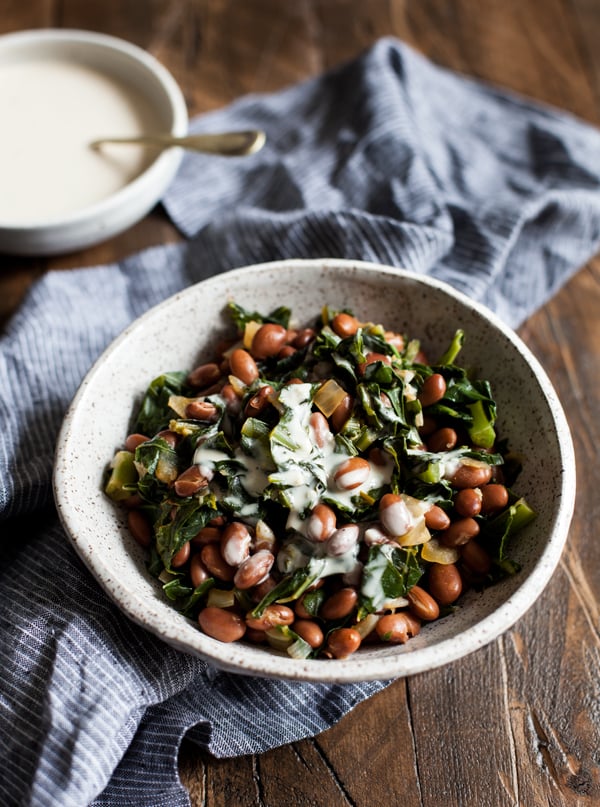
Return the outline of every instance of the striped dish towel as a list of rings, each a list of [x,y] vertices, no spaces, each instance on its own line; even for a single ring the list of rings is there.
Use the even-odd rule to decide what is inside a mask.
[[[261,153],[241,160],[188,155],[164,202],[169,215],[187,237],[183,244],[155,248],[113,265],[49,274],[36,284],[0,340],[0,512],[2,519],[0,601],[0,730],[0,803],[4,805],[180,807],[190,802],[177,777],[177,750],[184,733],[219,757],[255,753],[320,732],[386,684],[381,682],[341,686],[266,681],[216,672],[201,661],[173,650],[125,619],[104,595],[70,548],[51,503],[50,483],[54,443],[64,412],[81,379],[104,347],[135,317],[180,288],[235,266],[281,258],[333,256],[390,263],[443,279],[493,308],[513,327],[547,299],[598,247],[600,235],[600,136],[596,130],[568,116],[439,69],[395,40],[383,40],[355,61],[321,77],[270,96],[251,96],[195,122],[196,131],[263,127],[269,142]]]

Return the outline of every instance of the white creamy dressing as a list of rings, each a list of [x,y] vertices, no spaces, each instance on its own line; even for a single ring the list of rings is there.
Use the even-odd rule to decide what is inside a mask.
[[[393,547],[390,545],[382,545],[380,552],[370,564],[369,569],[370,573],[363,576],[361,584],[361,594],[372,601],[373,607],[377,610],[383,606],[387,598],[384,592],[382,582],[382,577],[386,569]]]
[[[2,125],[0,129],[0,176],[2,180],[0,199],[0,223],[16,225],[28,225],[73,214],[108,197],[129,183],[147,168],[156,155],[138,146],[106,146],[100,151],[91,150],[88,143],[103,136],[134,136],[161,128],[156,113],[149,102],[132,88],[114,78],[77,62],[58,58],[42,57],[28,61],[0,63],[0,107],[2,111]]]
[[[440,461],[441,478],[448,479],[452,478],[462,464],[482,464],[477,461],[464,456],[464,449],[456,449],[443,453],[445,453],[444,459]]]
[[[321,448],[318,444],[309,420],[312,410],[311,384],[298,384],[285,386],[280,391],[278,404],[282,413],[280,423],[275,432],[280,431],[282,439],[278,440],[273,432],[270,440],[271,454],[276,467],[274,472],[265,471],[261,458],[250,457],[239,448],[235,450],[234,459],[240,462],[244,469],[240,474],[240,482],[250,495],[259,496],[270,483],[281,484],[290,512],[286,527],[305,535],[308,521],[302,516],[319,503],[323,495],[319,489],[319,483],[326,492],[326,497],[344,507],[352,507],[352,498],[389,483],[393,470],[393,461],[391,457],[382,465],[371,464],[371,471],[365,482],[350,490],[340,490],[334,480],[335,471],[351,455],[336,452],[335,436],[330,433]],[[217,462],[231,459],[226,453],[205,447],[201,444],[197,449],[194,458],[194,464],[212,469]]]
[[[370,476],[360,485],[350,490],[339,490],[334,479],[335,470],[351,456],[337,451],[334,434],[328,434],[322,447],[318,445],[315,433],[310,423],[312,408],[312,384],[297,384],[283,387],[276,404],[281,413],[280,424],[272,431],[269,439],[272,459],[276,467],[273,471],[265,467],[265,457],[250,456],[237,446],[233,457],[223,451],[199,444],[194,455],[194,463],[211,474],[215,471],[219,462],[235,460],[243,467],[238,476],[244,489],[253,497],[258,497],[270,483],[284,486],[283,493],[290,512],[285,526],[295,535],[278,553],[278,567],[281,572],[289,573],[306,566],[311,557],[320,558],[324,566],[319,576],[350,573],[356,568],[359,546],[357,542],[348,552],[336,557],[327,557],[325,543],[316,544],[305,538],[309,519],[303,517],[324,497],[351,508],[353,497],[390,483],[394,465],[391,457],[382,465],[371,464]],[[252,508],[245,507],[240,501],[239,516],[254,515]]]
[[[318,577],[324,577],[336,574],[346,574],[353,571],[357,563],[357,558],[360,544],[356,544],[344,554],[334,557],[326,555],[326,543],[312,543],[300,536],[293,536],[279,552],[277,558],[277,564],[279,571],[285,574],[290,574],[299,569],[305,568],[312,558],[318,558],[323,565]]]
[[[308,519],[302,519],[301,514],[317,505],[322,496],[315,487],[315,475],[311,472],[310,467],[315,469],[319,479],[325,487],[327,499],[337,502],[343,507],[351,507],[353,498],[390,482],[393,469],[393,461],[391,457],[385,465],[378,466],[372,463],[370,475],[364,483],[350,490],[340,490],[334,480],[335,470],[351,456],[345,453],[337,452],[334,434],[327,434],[322,447],[318,445],[314,431],[309,423],[312,406],[310,395],[311,385],[307,384],[286,386],[281,392],[280,399],[292,414],[289,429],[292,439],[297,440],[302,447],[300,453],[292,452],[281,456],[273,452],[274,458],[278,465],[280,460],[286,460],[291,468],[296,467],[305,475],[304,483],[285,493],[291,504],[287,527],[305,535]],[[298,465],[304,460],[309,460],[309,468]]]

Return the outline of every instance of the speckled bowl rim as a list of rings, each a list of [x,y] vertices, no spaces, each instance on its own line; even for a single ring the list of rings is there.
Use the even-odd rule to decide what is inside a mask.
[[[54,495],[60,519],[75,550],[105,591],[129,618],[177,649],[200,657],[221,670],[249,675],[309,681],[337,683],[371,680],[385,680],[412,675],[445,665],[483,647],[508,630],[533,604],[547,585],[559,561],[566,540],[575,502],[575,460],[572,439],[563,408],[547,375],[536,358],[515,332],[488,309],[442,281],[390,266],[360,261],[324,258],[315,260],[286,260],[241,267],[205,280],[170,297],[148,311],[129,326],[114,340],[94,364],[84,379],[67,412],[58,437],[53,482]],[[560,501],[551,533],[532,571],[506,601],[493,612],[458,635],[408,653],[381,657],[363,657],[359,654],[344,660],[295,660],[266,651],[248,658],[243,643],[224,644],[216,642],[199,631],[193,644],[181,641],[175,620],[183,618],[173,610],[173,623],[157,625],[147,614],[143,603],[137,595],[123,588],[85,542],[78,541],[78,524],[81,517],[82,503],[66,482],[66,460],[72,451],[73,425],[80,403],[98,370],[133,332],[145,327],[158,310],[170,307],[189,294],[209,293],[211,284],[222,284],[226,276],[230,285],[243,276],[268,271],[285,272],[286,268],[300,266],[308,271],[317,269],[346,270],[353,268],[394,275],[442,292],[486,319],[497,331],[517,349],[533,373],[545,398],[560,452],[561,464]]]

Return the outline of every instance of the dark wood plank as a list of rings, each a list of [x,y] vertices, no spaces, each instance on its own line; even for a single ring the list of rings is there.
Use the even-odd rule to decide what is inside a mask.
[[[586,69],[593,83],[596,98],[600,100],[600,54],[598,50],[598,41],[600,41],[600,7],[595,0],[568,0],[568,5],[577,23],[579,31],[579,38],[581,45],[582,57],[585,61]]]
[[[369,700],[358,705],[353,712],[333,727],[316,738],[315,742],[321,750],[353,805],[384,804],[391,802],[410,806],[421,804],[419,773],[414,753],[414,716],[407,696],[408,684],[407,680],[398,680]]]
[[[597,751],[600,732],[599,691],[600,544],[595,535],[600,470],[597,461],[599,397],[600,259],[583,269],[542,311],[532,317],[520,331],[555,383],[573,430],[579,471],[578,500],[568,545],[557,573],[536,605],[503,638],[472,656],[433,672],[395,683],[318,737],[252,757],[219,761],[184,741],[179,768],[195,807],[223,805],[320,805],[364,807],[385,803],[414,807],[447,805],[583,807],[600,802],[600,771]],[[597,44],[600,27],[600,10],[595,0],[452,0],[310,0],[287,4],[277,0],[157,0],[124,4],[118,0],[32,0],[28,3],[6,0],[0,22],[0,32],[49,25],[89,28],[123,37],[148,49],[170,69],[183,88],[192,115],[221,106],[244,93],[275,90],[349,59],[384,34],[401,37],[441,64],[554,104],[595,123],[599,122],[600,60]],[[47,268],[65,268],[106,263],[150,245],[179,238],[159,208],[140,224],[102,246],[46,261],[0,257],[0,324],[15,310],[29,285]]]
[[[564,0],[546,0],[541,4],[535,0],[492,0],[480,5],[468,0],[440,3],[435,0],[424,0],[423,2],[406,4],[410,41],[422,50],[433,60],[441,64],[570,111],[587,119],[598,121],[598,112],[593,103],[594,96],[580,37],[580,26]]]
[[[396,745],[404,750],[400,763],[393,754],[384,755],[385,790],[409,805],[469,804],[506,805],[580,804],[579,798],[597,795],[598,770],[593,761],[594,738],[597,730],[592,719],[581,733],[563,716],[581,714],[582,688],[559,687],[562,653],[569,652],[576,670],[582,669],[580,634],[567,631],[563,604],[573,597],[573,579],[580,598],[587,587],[577,555],[566,556],[572,576],[558,574],[539,605],[503,639],[467,659],[430,674],[417,677],[373,699],[314,741],[323,749],[338,779],[357,806],[380,802],[373,799],[373,777],[360,777],[355,751],[372,735],[387,749],[387,738],[397,730],[397,707],[409,715],[413,738]],[[404,36],[442,63],[526,93],[594,119],[593,86],[585,74],[583,57],[577,47],[577,29],[560,4],[554,4],[547,18],[531,33],[531,24],[537,19],[534,4],[494,4],[489,18],[473,13],[473,4],[422,3],[404,5],[399,27]],[[557,378],[564,378],[565,367],[557,359],[564,344],[582,345],[591,335],[573,334],[569,340],[541,328],[535,317],[531,326],[538,337],[539,355],[544,363],[557,363]],[[337,42],[331,21],[340,5],[328,6],[328,38],[322,65],[334,64],[347,56],[347,42]],[[284,764],[281,750],[269,754],[274,764]],[[528,648],[537,650],[534,661],[523,662]],[[587,324],[592,313],[588,308],[581,319]],[[412,768],[414,775],[408,778],[404,767]],[[414,785],[410,793],[405,791],[407,781]],[[536,642],[537,635],[554,639]],[[506,53],[519,55],[507,61]]]
[[[0,33],[9,33],[29,29],[54,26],[58,24],[58,8],[57,0],[30,0],[26,4],[19,0],[3,0],[0,27]]]
[[[595,804],[600,798],[600,773],[597,756],[598,712],[598,663],[600,658],[597,625],[583,619],[578,595],[562,565],[539,602],[502,641],[507,683],[507,705],[517,763],[519,803],[530,805]],[[539,677],[543,668],[553,673]]]

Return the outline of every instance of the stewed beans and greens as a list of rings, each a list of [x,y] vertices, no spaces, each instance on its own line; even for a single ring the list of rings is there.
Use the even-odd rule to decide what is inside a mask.
[[[126,506],[130,534],[147,550],[149,571],[160,580],[166,597],[208,635],[224,642],[240,640],[266,644],[295,658],[345,658],[365,643],[403,643],[420,632],[422,625],[450,614],[466,588],[487,586],[519,569],[508,553],[510,539],[535,516],[530,506],[512,490],[521,465],[496,434],[496,405],[489,382],[475,377],[457,362],[465,334],[458,330],[441,356],[426,356],[417,340],[326,306],[313,323],[292,324],[290,310],[282,307],[265,316],[230,303],[233,337],[219,346],[211,359],[188,371],[166,373],[151,382],[123,446],[114,456],[106,486],[107,495]]]

